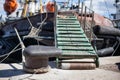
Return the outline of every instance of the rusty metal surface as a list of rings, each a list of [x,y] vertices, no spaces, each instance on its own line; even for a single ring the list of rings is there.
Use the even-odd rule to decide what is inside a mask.
[[[62,63],[61,66],[62,69],[69,70],[91,70],[96,68],[96,67],[95,63]]]

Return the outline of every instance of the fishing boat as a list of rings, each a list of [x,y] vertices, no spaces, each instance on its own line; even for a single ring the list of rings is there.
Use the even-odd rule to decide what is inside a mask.
[[[39,79],[48,80],[48,78],[54,80],[59,79],[63,80],[68,78],[64,78],[62,73],[61,77],[60,75],[56,76],[59,72],[59,71],[64,73],[63,70],[73,70],[95,70],[95,69],[100,67],[99,61],[99,57],[104,56],[108,56],[113,55],[111,56],[119,55],[117,53],[119,49],[119,35],[120,31],[118,29],[114,28],[110,20],[107,19],[97,14],[92,10],[87,7],[82,3],[78,0],[79,5],[72,5],[70,8],[68,5],[70,0],[68,0],[65,2],[49,2],[45,5],[43,7],[42,2],[42,0],[39,3],[40,9],[37,11],[34,10],[37,3],[37,1],[35,0],[25,0],[25,2],[22,1],[24,0],[20,0],[21,4],[23,8],[20,17],[18,17],[20,13],[18,11],[16,17],[18,18],[8,18],[5,24],[1,26],[0,33],[0,63],[4,65],[4,63],[10,64],[13,68],[21,67],[22,66],[18,72],[18,76],[17,73],[8,73],[9,76],[11,74],[10,79],[10,80],[29,79]],[[98,17],[102,19],[103,22],[106,21],[110,24],[107,25],[112,29],[105,28],[106,24],[102,24],[98,23],[99,19],[97,20]],[[30,76],[24,77],[28,74],[32,74],[32,76]],[[7,15],[9,16],[10,12],[9,13],[9,9]],[[14,62],[16,67],[14,67],[13,65]],[[69,79],[67,80],[73,80],[73,78]],[[49,75],[51,77],[45,77]],[[1,76],[4,77],[3,73]],[[75,71],[75,75],[76,75],[76,71]],[[32,7],[30,6],[35,5]],[[46,8],[46,10],[43,9]],[[55,72],[58,71],[58,73]],[[89,10],[88,12],[86,11]],[[108,32],[105,31],[107,30]],[[77,75],[76,78],[78,77]]]

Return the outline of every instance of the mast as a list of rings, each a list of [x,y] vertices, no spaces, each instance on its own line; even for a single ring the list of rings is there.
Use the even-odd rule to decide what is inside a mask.
[[[42,2],[42,0],[40,0],[40,13],[43,13]]]
[[[21,17],[26,17],[28,5],[28,1],[30,0],[25,0],[23,9]]]

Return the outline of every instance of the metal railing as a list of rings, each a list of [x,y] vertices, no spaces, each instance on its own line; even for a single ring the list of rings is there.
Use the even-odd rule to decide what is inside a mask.
[[[57,32],[56,21],[58,10],[57,12],[57,8],[56,1],[54,1],[55,10],[54,15],[54,40],[55,44],[54,42],[55,46],[56,48],[57,46],[57,34],[56,36]]]
[[[94,34],[92,29],[95,24],[94,19],[94,11],[89,8],[88,7],[83,4],[85,3],[82,3],[80,7],[79,5],[79,14],[78,12],[79,16],[80,20],[79,18],[80,22],[80,23],[85,33],[89,39],[90,42],[93,38],[96,38],[95,34]]]

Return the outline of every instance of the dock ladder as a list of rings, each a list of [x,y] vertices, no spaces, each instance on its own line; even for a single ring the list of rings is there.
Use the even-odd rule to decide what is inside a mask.
[[[56,20],[56,46],[61,49],[62,49],[63,53],[61,57],[60,55],[59,59],[58,57],[57,60],[58,65],[59,67],[61,63],[64,63],[64,58],[65,60],[68,59],[93,59],[96,66],[97,68],[99,65],[98,57],[97,55],[91,44],[85,34],[81,26],[80,25],[79,20],[78,22],[77,17],[70,15],[68,16],[63,17],[65,18],[59,17],[57,17]]]

